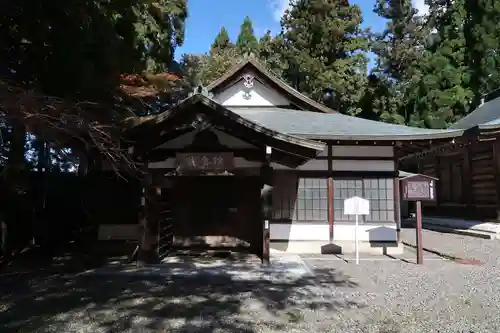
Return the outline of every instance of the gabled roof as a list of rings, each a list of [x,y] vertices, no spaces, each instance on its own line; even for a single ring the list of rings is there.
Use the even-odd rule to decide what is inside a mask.
[[[275,107],[258,108],[244,107],[230,107],[229,109],[241,116],[251,121],[279,132],[312,139],[323,140],[375,140],[379,141],[390,140],[417,140],[421,139],[425,140],[454,138],[462,135],[465,130],[445,130],[420,128],[393,124],[376,121],[345,115],[338,113],[328,114],[279,108]]]
[[[312,111],[326,113],[330,113],[337,112],[313,100],[296,90],[282,80],[271,73],[255,59],[249,58],[236,65],[220,78],[208,85],[208,90],[215,93],[242,80],[242,74],[247,70],[252,70],[260,75],[259,79],[263,80],[263,83],[269,85],[289,98],[291,101],[302,109]]]
[[[192,121],[196,119],[196,115],[203,113],[209,118],[211,122],[221,124],[227,131],[251,143],[272,146],[282,155],[287,155],[286,159],[290,166],[295,167],[316,156],[325,149],[325,143],[277,131],[262,124],[253,121],[228,109],[204,95],[197,93],[185,99],[171,109],[137,125],[128,131],[129,136],[143,152],[156,148],[157,138],[167,134],[171,136],[173,132],[192,128]]]
[[[467,129],[471,128],[475,126],[483,127],[500,126],[500,97],[491,100],[487,102],[482,104],[467,116],[461,119],[452,125],[449,129]]]

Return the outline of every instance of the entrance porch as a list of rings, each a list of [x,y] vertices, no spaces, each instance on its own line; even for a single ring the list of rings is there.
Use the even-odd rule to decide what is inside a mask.
[[[145,263],[155,263],[170,251],[182,249],[199,250],[210,250],[220,248],[250,252],[259,256],[265,264],[269,261],[269,225],[272,218],[269,186],[272,186],[273,172],[272,163],[293,169],[303,164],[324,150],[325,144],[273,131],[251,122],[202,95],[195,95],[168,112],[138,126],[132,134],[136,142],[131,152],[144,166],[144,192],[142,213],[140,219],[141,233],[138,260]]]
[[[179,176],[170,178],[172,188],[163,190],[170,190],[174,193],[173,200],[173,214],[171,222],[172,244],[172,249],[199,249],[203,250],[222,249],[245,251],[261,256],[263,227],[261,214],[260,191],[262,184],[260,177],[254,176]]]

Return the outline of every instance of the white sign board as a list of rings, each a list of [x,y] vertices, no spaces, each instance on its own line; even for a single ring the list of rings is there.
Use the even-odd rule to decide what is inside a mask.
[[[344,215],[355,215],[355,244],[356,260],[356,264],[359,264],[359,256],[358,233],[358,215],[369,215],[369,200],[359,197],[355,196],[344,200]]]
[[[344,200],[344,214],[347,215],[369,215],[370,208],[369,207],[369,200],[359,197],[355,196]]]

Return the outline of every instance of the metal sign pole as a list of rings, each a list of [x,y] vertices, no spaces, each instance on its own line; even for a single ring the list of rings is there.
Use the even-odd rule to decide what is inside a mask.
[[[355,246],[356,260],[356,264],[359,264],[359,252],[358,235],[358,220],[359,216],[357,213],[355,216]]]
[[[422,233],[422,214],[421,201],[419,200],[417,201],[416,202],[416,232],[417,254],[417,264],[423,264],[423,254]]]

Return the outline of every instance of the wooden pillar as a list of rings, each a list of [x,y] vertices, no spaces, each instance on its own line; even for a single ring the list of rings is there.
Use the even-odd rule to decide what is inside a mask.
[[[333,149],[331,144],[328,144],[327,150],[328,160],[328,174],[329,176],[327,185],[328,187],[328,206],[327,204],[328,210],[329,236],[329,241],[331,245],[334,240],[334,183],[332,175],[333,171]]]
[[[144,179],[143,197],[141,199],[141,205],[142,205],[140,221],[140,234],[138,260],[139,264],[151,264],[158,263],[159,261],[158,253],[159,213],[158,207],[161,188],[154,181],[150,169]]]
[[[400,191],[400,185],[399,176],[396,176],[394,179],[393,191],[394,195],[394,215],[396,226],[397,238],[397,242],[400,243],[401,239],[400,235],[401,231],[401,207],[400,202],[401,198]]]
[[[467,218],[472,218],[474,214],[473,209],[472,185],[471,162],[471,155],[469,146],[463,147],[462,160],[462,193],[463,202],[466,206],[466,214],[465,214]]]
[[[442,193],[441,189],[442,185],[440,186],[436,186],[436,214],[440,214],[440,204],[442,200]],[[441,177],[441,160],[440,156],[436,155],[435,160],[435,166],[436,176],[439,180],[443,179]],[[442,184],[442,182],[439,183]]]
[[[260,175],[264,178],[262,179],[261,196],[261,214],[260,214],[262,221],[262,237],[261,260],[263,264],[270,264],[270,222],[272,215],[272,186],[268,185],[269,180],[265,178],[269,177],[268,173],[270,172],[269,167],[264,166],[262,170],[265,175]]]
[[[422,233],[422,205],[420,200],[416,201],[416,230],[417,260],[417,264],[423,264],[423,254]]]
[[[493,164],[495,176],[496,188],[496,218],[497,222],[500,222],[500,142],[498,137],[493,143],[493,148],[492,146],[493,152]]]
[[[272,152],[271,147],[266,147],[266,160],[264,164],[261,169],[262,189],[261,193],[262,217],[262,228],[263,232],[262,237],[262,263],[266,265],[270,263],[270,222],[273,213],[272,192],[273,170],[270,164],[270,159]]]
[[[393,183],[394,217],[396,225],[397,241],[398,245],[400,243],[401,223],[401,202],[399,174],[399,150],[395,147],[393,148],[394,158],[394,165],[396,173],[394,179]]]
[[[329,176],[328,181],[328,212],[329,234],[329,242],[333,244],[334,238],[334,185],[333,178]]]

